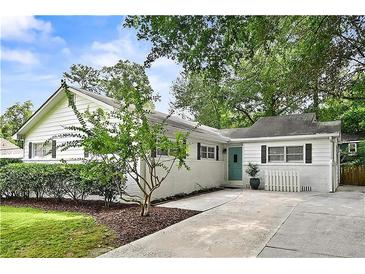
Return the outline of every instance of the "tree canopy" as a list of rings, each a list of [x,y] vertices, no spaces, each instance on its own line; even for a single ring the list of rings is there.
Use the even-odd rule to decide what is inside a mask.
[[[183,74],[173,87],[173,93],[176,98],[174,106],[190,112],[198,121],[214,126],[223,127],[252,124],[258,117],[300,112],[315,112],[321,120],[321,109],[328,100],[347,100],[365,103],[365,16],[128,16],[124,23],[124,27],[132,27],[136,29],[138,39],[147,40],[152,43],[152,48],[145,63],[148,67],[156,58],[167,57],[181,63],[184,69]],[[212,122],[206,123],[206,118],[213,109]],[[202,101],[204,93],[206,100]]]
[[[31,101],[26,101],[23,103],[17,103],[7,108],[3,115],[2,114],[0,118],[1,130],[1,137],[13,142],[12,136],[16,133],[19,128],[25,123],[32,114],[33,105]]]

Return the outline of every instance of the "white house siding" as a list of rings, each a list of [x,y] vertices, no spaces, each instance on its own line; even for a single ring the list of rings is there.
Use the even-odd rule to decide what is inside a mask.
[[[47,155],[45,158],[39,159],[35,158],[29,159],[29,142],[36,143],[45,141],[55,135],[67,132],[64,128],[66,126],[78,126],[79,123],[75,115],[70,107],[68,107],[68,101],[65,94],[60,102],[51,110],[30,130],[25,137],[24,150],[24,161],[29,162],[35,161],[38,162],[56,162],[62,159],[78,161],[84,156],[83,148],[71,148],[65,151],[57,149],[56,158],[52,159],[51,155]],[[89,106],[90,111],[95,110],[101,106],[82,96],[77,95],[75,102],[77,107],[80,112],[85,112]],[[71,139],[61,139],[64,141]],[[60,142],[61,140],[56,140]]]
[[[332,188],[330,175],[332,171],[332,166],[330,162],[331,156],[331,146],[332,144],[328,138],[321,139],[312,139],[289,141],[266,141],[250,143],[243,143],[243,182],[245,185],[249,184],[249,176],[244,172],[250,162],[254,163],[259,165],[260,171],[259,175],[261,179],[262,185],[264,185],[265,171],[268,170],[291,171],[298,171],[299,173],[301,185],[311,186],[312,191],[330,192]],[[304,163],[271,163],[261,164],[261,145],[266,145],[267,147],[274,146],[296,146],[308,144],[308,143],[312,143],[312,163],[307,164],[303,162]],[[305,147],[304,149],[304,155],[305,153]]]
[[[189,151],[189,155],[186,160],[187,165],[191,168],[187,171],[184,167],[179,169],[175,166],[164,182],[161,184],[160,188],[156,190],[153,199],[157,199],[176,195],[177,194],[187,194],[198,190],[217,187],[221,186],[225,181],[224,177],[226,165],[222,153],[224,146],[223,144],[201,140],[193,138],[188,138]],[[211,159],[205,159],[197,160],[197,143],[199,142],[203,145],[219,146],[219,160]]]
[[[198,189],[217,187],[221,185],[224,181],[225,166],[222,153],[223,146],[220,145],[219,154],[220,152],[219,161],[202,159],[197,161],[197,142],[203,144],[211,145],[215,147],[218,143],[204,141],[190,138],[189,145],[189,156],[187,159],[187,164],[191,169],[187,170],[174,167],[166,180],[156,192],[154,198],[157,199],[184,193],[190,193]],[[62,159],[72,162],[80,162],[84,156],[84,152],[82,148],[71,148],[65,151],[57,150],[55,160],[49,155],[44,158],[28,158],[29,152],[29,142],[36,143],[45,141],[55,135],[65,133],[64,126],[79,125],[77,118],[70,107],[68,107],[68,102],[65,95],[56,105],[53,109],[43,116],[41,120],[29,131],[25,137],[24,152],[24,162],[37,162],[54,163],[58,162]],[[84,112],[88,107],[91,111],[102,106],[85,97],[77,95],[75,102],[79,111]],[[140,191],[137,185],[129,176],[127,179],[127,190],[129,194],[139,195]],[[66,141],[66,139],[59,140],[57,142]]]

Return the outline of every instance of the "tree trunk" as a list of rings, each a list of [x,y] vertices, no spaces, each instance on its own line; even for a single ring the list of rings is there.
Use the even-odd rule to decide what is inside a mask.
[[[142,205],[141,203],[141,211],[140,215],[143,217],[144,217],[149,215],[151,200],[151,193],[147,195],[145,195]]]
[[[318,119],[319,111],[319,98],[317,86],[316,86],[313,92],[313,111],[316,115]]]

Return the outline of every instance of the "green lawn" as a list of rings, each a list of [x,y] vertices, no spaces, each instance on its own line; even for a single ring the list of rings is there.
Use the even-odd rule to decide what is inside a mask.
[[[58,211],[47,211],[38,209],[23,207],[0,206],[0,257],[86,257],[92,255],[96,249],[112,246],[115,239],[115,234],[106,228],[106,227],[96,223],[94,219],[90,216],[82,214]]]

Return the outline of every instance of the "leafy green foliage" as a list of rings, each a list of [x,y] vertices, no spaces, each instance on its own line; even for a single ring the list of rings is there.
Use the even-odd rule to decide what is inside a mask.
[[[22,161],[21,159],[11,158],[1,158],[0,161],[0,169],[3,166],[13,163],[21,163]]]
[[[252,177],[253,178],[255,178],[258,173],[259,173],[259,169],[257,164],[249,163],[247,169],[246,168],[246,173]]]
[[[63,86],[71,106],[81,126],[66,127],[68,133],[53,136],[52,139],[61,139],[60,146],[63,150],[73,147],[82,147],[93,156],[88,162],[88,175],[98,179],[105,189],[112,184],[117,185],[120,197],[127,202],[133,202],[141,205],[141,216],[148,216],[152,194],[162,184],[175,164],[179,168],[186,167],[185,160],[187,153],[186,139],[188,134],[179,132],[171,136],[167,136],[166,125],[167,117],[162,121],[152,118],[151,106],[158,98],[153,93],[143,67],[137,64],[126,61],[119,61],[115,66],[103,68],[101,73],[100,82],[105,94],[114,99],[116,106],[114,110],[107,112],[101,109],[91,112],[80,113],[72,99],[72,95],[65,82]],[[126,188],[126,178],[127,174],[136,182],[142,195],[131,195]],[[170,151],[170,156],[166,159],[159,157],[155,157],[153,152],[159,149]],[[143,174],[139,167],[141,162],[146,164],[148,175]],[[62,139],[70,137],[74,140],[61,143]]]
[[[93,194],[104,196],[107,206],[111,202],[112,198],[115,198],[118,192],[117,186],[111,183],[107,184],[99,181],[97,177],[93,177],[89,175],[89,171],[95,167],[81,164],[50,164],[28,163],[15,163],[4,166],[0,169],[0,190],[1,196],[10,197],[17,197],[28,198],[33,193],[37,198],[41,198],[46,195],[54,198],[61,199],[67,196],[75,200],[84,200],[88,195]]]
[[[365,139],[357,144],[357,153],[355,154],[350,154],[348,148],[348,144],[342,144],[340,147],[341,151],[341,163],[347,165],[365,165]]]
[[[97,70],[91,67],[80,64],[73,64],[70,68],[70,72],[65,72],[63,75],[65,79],[66,79],[73,84],[77,84],[80,88],[95,92],[95,93],[99,93],[103,92],[99,89],[99,82],[100,71]]]
[[[184,116],[184,111],[188,111],[196,120],[205,125],[217,128],[224,128],[232,126],[243,126],[246,124],[242,124],[242,119],[237,119],[237,113],[230,111],[230,103],[226,100],[227,98],[221,87],[205,78],[202,73],[198,75],[182,76],[176,80],[172,87],[172,93],[176,100],[171,104],[171,108],[178,111],[182,111],[182,116]]]
[[[348,100],[344,99],[340,100],[331,99],[326,101],[320,111],[320,115],[321,119],[325,121],[338,120],[342,120],[342,131],[345,133],[361,134],[365,134],[365,102]]]
[[[32,115],[32,111],[33,105],[31,101],[25,101],[23,104],[17,103],[10,107],[6,109],[4,113],[0,118],[0,124],[1,128],[0,137],[4,138],[14,143],[12,137],[17,131],[28,119]],[[18,145],[22,145],[19,142]]]
[[[358,149],[356,157],[354,160],[353,164],[358,165],[365,165],[365,141],[363,141],[358,144]]]
[[[64,78],[71,83],[81,88],[98,94],[102,94],[117,100],[125,99],[125,93],[128,93],[132,90],[143,90],[144,94],[149,94],[151,97],[149,102],[144,102],[151,108],[153,108],[152,102],[160,98],[156,95],[152,95],[152,89],[149,83],[147,75],[146,75],[143,67],[127,60],[123,61],[119,60],[114,66],[105,66],[100,69],[96,69],[91,67],[80,64],[74,64],[70,67],[70,71],[64,73]]]
[[[344,99],[365,102],[364,85],[365,61],[365,16],[360,16],[147,16],[128,16],[123,25],[137,29],[137,38],[152,42],[152,49],[146,61],[147,66],[160,57],[168,57],[182,64],[184,68],[183,81],[178,81],[173,88],[176,99],[174,106],[182,110],[188,110],[199,122],[206,123],[208,114],[213,112],[211,125],[221,127],[252,124],[258,117],[303,112],[315,112],[319,116],[322,105],[330,99]],[[192,96],[202,85],[201,79],[206,86],[196,97]],[[204,93],[208,103],[200,103]]]
[[[0,206],[0,212],[1,216],[0,221],[1,232],[0,245],[0,257],[5,258],[17,258],[21,257],[34,258],[51,258],[74,257],[86,257],[91,255],[91,251],[97,248],[113,246],[116,237],[113,232],[107,229],[106,227],[95,222],[93,218],[84,214],[36,209],[25,207]]]

